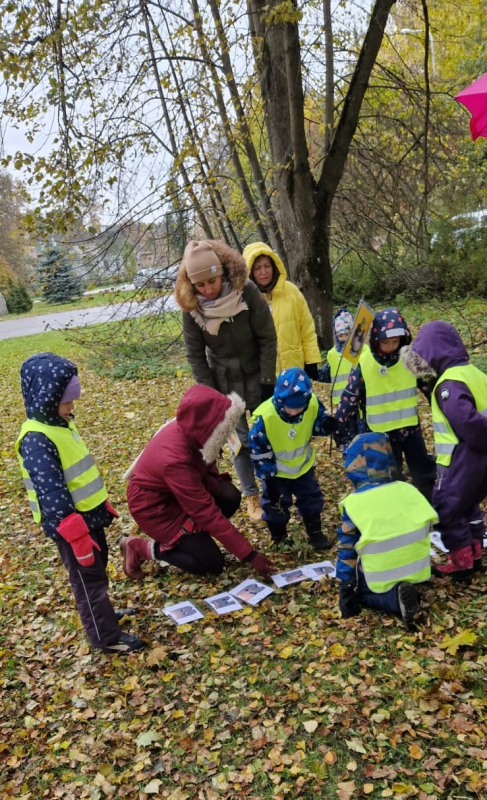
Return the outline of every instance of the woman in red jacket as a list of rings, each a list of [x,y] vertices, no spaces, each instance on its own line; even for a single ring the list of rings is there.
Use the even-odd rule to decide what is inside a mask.
[[[145,561],[153,560],[172,565],[193,574],[221,573],[224,565],[223,555],[214,538],[240,560],[249,563],[265,579],[274,571],[271,561],[255,551],[245,537],[229,520],[239,507],[241,496],[228,475],[220,475],[216,465],[218,454],[244,411],[244,401],[234,393],[226,396],[210,387],[199,385],[190,388],[183,397],[174,420],[160,430],[147,445],[137,461],[128,486],[128,503],[130,512],[140,529],[151,538],[125,537],[120,540],[125,574],[136,581],[145,575],[140,565]]]

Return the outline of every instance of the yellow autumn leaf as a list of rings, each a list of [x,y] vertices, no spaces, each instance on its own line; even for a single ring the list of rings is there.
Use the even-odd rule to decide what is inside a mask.
[[[410,757],[416,760],[422,759],[424,754],[423,753],[422,749],[417,745],[416,744],[412,744],[409,748],[409,753]]]
[[[362,788],[364,793],[365,794],[369,794],[374,791],[374,784],[370,783],[365,783]]]
[[[151,650],[147,657],[146,662],[147,666],[156,666],[160,665],[167,655],[167,649],[163,647],[156,647]]]
[[[287,659],[292,655],[293,651],[293,647],[291,646],[286,646],[280,651],[279,656],[282,659]]]
[[[318,727],[318,722],[315,720],[307,720],[302,723],[305,730],[309,733],[313,733]]]
[[[340,658],[344,657],[347,653],[347,651],[345,647],[339,643],[337,642],[332,645],[330,649],[330,654],[334,657]]]
[[[444,649],[451,655],[456,655],[458,649],[462,646],[472,645],[476,641],[477,637],[475,633],[470,629],[466,629],[460,631],[455,637],[451,637],[447,634],[440,645],[440,649]]]
[[[326,753],[324,757],[324,760],[328,765],[332,765],[336,763],[338,759],[336,753],[331,750]]]

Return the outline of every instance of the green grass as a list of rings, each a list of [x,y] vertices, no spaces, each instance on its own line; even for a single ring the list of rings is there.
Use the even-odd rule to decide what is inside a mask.
[[[406,632],[398,619],[368,612],[346,622],[339,617],[335,581],[309,582],[277,591],[259,606],[220,618],[211,612],[194,625],[176,628],[161,612],[165,604],[191,598],[203,609],[205,597],[228,589],[252,574],[250,568],[229,558],[220,577],[197,578],[170,570],[135,583],[124,578],[116,539],[137,530],[128,513],[123,472],[164,420],[173,416],[183,392],[191,382],[183,351],[176,352],[177,315],[163,319],[138,319],[131,325],[109,325],[2,341],[0,351],[0,413],[2,420],[2,480],[0,484],[0,605],[3,629],[0,639],[0,781],[3,797],[136,800],[153,796],[175,800],[286,800],[290,798],[345,800],[357,797],[429,800],[484,797],[487,787],[484,765],[487,742],[485,683],[486,650],[486,575],[479,575],[470,587],[439,582],[422,587],[424,619],[416,632]],[[52,350],[73,359],[79,367],[83,393],[76,407],[77,422],[105,479],[111,501],[122,516],[109,530],[111,594],[116,607],[137,606],[141,613],[123,627],[141,633],[153,648],[125,659],[92,653],[86,644],[55,546],[44,537],[30,517],[13,446],[24,415],[17,372],[24,357],[42,350]],[[317,474],[325,494],[324,531],[334,540],[339,517],[337,502],[348,490],[340,453],[325,440],[316,439]],[[292,518],[290,547],[271,555],[280,570],[319,558],[309,547],[299,518]],[[238,512],[233,521],[257,549],[272,553],[265,529]],[[451,656],[441,645],[462,630],[473,630],[477,639]],[[486,305],[469,306],[466,325],[481,339]],[[436,312],[430,307],[403,309],[414,330]],[[114,372],[131,360],[141,368],[137,376]],[[137,744],[138,737],[149,731],[158,737],[152,744]],[[234,470],[226,450],[220,467]],[[473,355],[481,361],[487,353],[485,344]],[[143,791],[157,780],[153,795]],[[422,404],[421,412],[429,423],[428,408]],[[304,725],[316,721],[312,733]]]

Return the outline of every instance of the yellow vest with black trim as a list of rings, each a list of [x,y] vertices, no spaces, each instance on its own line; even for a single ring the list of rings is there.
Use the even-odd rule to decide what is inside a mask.
[[[360,538],[355,548],[360,559],[367,586],[375,593],[384,593],[400,582],[419,583],[430,579],[430,524],[438,521],[438,517],[433,508],[419,491],[410,484],[403,482],[393,482],[347,496],[339,505],[341,511],[345,511],[360,533]]]
[[[295,479],[306,473],[313,466],[315,459],[315,453],[310,442],[313,432],[313,426],[318,414],[319,405],[316,396],[313,394],[301,421],[295,425],[283,421],[279,416],[274,406],[271,398],[262,403],[254,412],[251,421],[251,425],[260,415],[264,422],[266,433],[275,457],[277,470],[277,477]]]
[[[449,368],[441,376],[434,388],[431,401],[435,450],[437,463],[446,466],[450,464],[454,450],[459,441],[448,420],[440,408],[436,398],[436,389],[446,380],[459,381],[465,383],[473,396],[477,411],[483,416],[487,417],[487,375],[473,365],[469,364]]]
[[[393,367],[385,367],[376,361],[370,350],[362,353],[359,363],[366,388],[366,417],[368,426],[372,431],[384,433],[401,428],[419,424],[417,404],[417,392],[416,379],[400,360]]]
[[[107,499],[108,494],[101,477],[87,448],[77,430],[75,425],[71,421],[68,428],[48,425],[32,420],[27,420],[22,426],[20,433],[15,445],[31,509],[36,522],[41,523],[41,512],[37,496],[30,477],[24,466],[20,448],[21,441],[27,433],[38,432],[43,434],[52,441],[58,451],[66,483],[77,511],[84,512],[95,508]]]

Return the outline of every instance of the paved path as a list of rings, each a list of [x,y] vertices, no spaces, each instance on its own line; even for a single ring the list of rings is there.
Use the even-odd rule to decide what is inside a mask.
[[[71,329],[82,326],[89,325],[158,313],[179,310],[173,294],[140,302],[134,300],[112,305],[88,308],[20,318],[11,320],[7,317],[0,318],[0,340],[26,336],[59,329]]]

